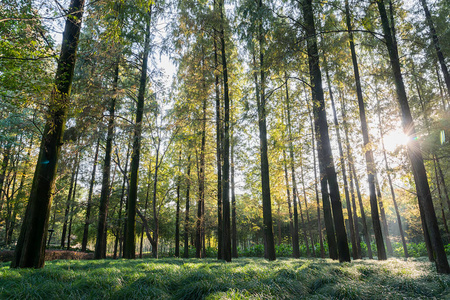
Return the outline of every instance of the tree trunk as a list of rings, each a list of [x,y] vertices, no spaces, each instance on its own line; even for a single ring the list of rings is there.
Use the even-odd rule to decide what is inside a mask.
[[[186,197],[185,214],[184,235],[184,253],[183,257],[185,258],[189,258],[189,238],[190,226],[189,221],[190,199],[190,180],[191,164],[190,159],[191,161],[191,154],[188,154],[187,168],[186,175],[187,180],[186,181]]]
[[[119,76],[119,65],[118,59],[116,63],[112,89],[113,93],[113,96],[110,101],[108,125],[105,152],[102,173],[102,186],[101,190],[99,210],[97,232],[96,242],[94,254],[94,259],[101,259],[105,258],[104,254],[107,242],[105,233],[107,229],[107,218],[109,202],[110,188],[110,182],[111,164],[112,146],[114,135],[114,129],[116,101],[117,101],[115,94],[116,94]]]
[[[320,254],[321,258],[325,258],[325,252],[323,242],[322,225],[321,221],[320,208],[319,194],[318,189],[317,166],[316,160],[315,139],[315,135],[311,112],[309,110],[308,114],[310,119],[311,135],[312,153],[313,157],[314,179],[314,188],[315,192],[317,209],[318,221],[319,240],[320,250]],[[326,225],[329,221],[329,225],[333,228],[334,233],[334,228],[332,224],[332,220],[325,220]],[[334,249],[337,251],[336,245],[333,233]],[[330,207],[329,202],[327,198],[328,204],[328,210]],[[337,260],[337,252],[336,253],[335,257]],[[331,258],[331,250],[330,253]]]
[[[151,13],[152,6],[149,7],[144,44],[143,59],[141,69],[141,73],[139,89],[137,100],[136,119],[136,123],[134,129],[133,143],[131,161],[130,174],[130,180],[129,195],[127,205],[127,212],[126,229],[124,241],[123,257],[129,259],[135,259],[135,246],[136,248],[135,231],[136,208],[137,200],[138,176],[142,130],[142,123],[145,97],[145,93],[147,82],[148,57],[150,49],[150,35]]]
[[[292,234],[293,258],[300,258],[299,245],[299,238],[298,234],[299,230],[298,218],[297,203],[298,195],[296,179],[295,175],[294,158],[294,151],[292,139],[291,119],[290,112],[290,101],[289,96],[288,83],[287,78],[285,82],[286,92],[286,115],[287,119],[288,139],[289,149],[290,163],[292,183],[293,203],[293,230]],[[310,256],[308,242],[307,238],[302,214],[301,216],[303,233],[304,233],[304,238],[305,244],[307,248],[307,256]],[[300,210],[301,212],[301,205]],[[287,77],[287,75],[284,76]]]
[[[384,139],[383,141],[384,135],[382,129],[381,114],[380,109],[378,109],[379,113],[379,122],[380,138],[382,145],[383,156],[384,158],[386,171],[389,185],[393,202],[396,213],[397,221],[402,242],[405,258],[408,258],[409,256],[408,252],[402,224],[401,218],[396,199],[392,181],[390,173],[390,169],[388,164],[386,150],[385,151]]]
[[[78,164],[78,152],[77,152],[75,157],[71,168],[72,172],[70,181],[69,186],[69,190],[67,198],[63,225],[61,239],[60,247],[63,248],[65,247],[65,243],[69,218],[72,199],[74,183],[75,181],[76,171]]]
[[[383,237],[379,215],[375,183],[376,171],[371,144],[369,136],[368,127],[366,119],[365,106],[362,93],[359,70],[353,36],[348,0],[345,1],[346,14],[346,20],[353,66],[356,88],[361,125],[361,129],[363,137],[363,145],[364,143],[363,151],[365,155],[366,164],[369,187],[371,214],[377,249],[378,260],[386,260],[387,258]]]
[[[275,245],[274,240],[271,202],[270,185],[267,137],[265,97],[265,86],[264,55],[263,51],[264,47],[264,35],[262,23],[262,20],[259,21],[259,32],[258,36],[260,53],[260,85],[258,84],[257,75],[255,71],[256,95],[258,114],[258,121],[260,141],[261,173],[263,217],[263,228],[265,243],[265,248],[266,258],[270,260],[276,260]],[[258,9],[262,10],[262,0],[258,0]],[[253,56],[254,64],[256,60],[254,55]]]
[[[70,206],[71,206],[70,219],[68,228],[67,241],[67,250],[70,250],[71,240],[71,238],[73,219],[75,208],[75,202],[77,187],[78,177],[80,164],[81,156],[80,154],[80,159],[77,164],[74,185],[72,194]]]
[[[203,100],[202,109],[203,113],[202,114],[201,145],[200,154],[200,168],[198,173],[199,189],[197,208],[196,234],[196,239],[195,243],[196,247],[196,258],[202,258],[202,236],[204,224],[204,220],[203,207],[205,199],[205,158],[206,136],[206,121],[207,103],[206,99]]]
[[[314,117],[315,119],[315,129],[317,141],[317,146],[319,154],[319,160],[323,160],[322,165],[325,170],[330,191],[330,195],[333,212],[333,218],[336,232],[338,253],[340,262],[350,261],[350,256],[346,233],[338,184],[328,132],[328,128],[322,84],[321,72],[319,64],[319,55],[317,47],[317,40],[311,0],[303,0],[302,7],[307,37],[307,48],[310,74],[312,97]]]
[[[356,234],[355,229],[355,221],[357,222],[357,219],[353,219],[352,211],[352,207],[350,201],[350,195],[348,185],[347,176],[342,145],[339,125],[335,105],[328,68],[326,61],[324,57],[324,60],[328,89],[333,112],[334,122],[339,151],[339,157],[344,185],[344,189],[347,209],[348,220],[349,220],[350,237],[352,245],[352,253],[353,259],[361,259],[361,255],[360,246],[357,242]]]
[[[435,155],[435,159],[437,168],[438,169],[442,185],[444,191],[444,195],[445,195],[448,208],[450,209],[450,201],[449,194],[445,180],[445,179],[441,166],[440,161],[437,155]]]
[[[14,207],[13,214],[10,223],[9,229],[7,233],[8,235],[7,241],[10,243],[12,240],[13,232],[15,228],[17,215],[19,210],[18,203],[20,203],[24,198],[26,194],[24,190],[24,184],[26,176],[26,171],[29,164],[29,163],[31,152],[33,145],[33,141],[34,135],[31,135],[29,145],[26,158],[24,164],[21,178],[15,202],[16,204]]]
[[[450,94],[450,77],[448,69],[445,63],[445,59],[443,53],[442,53],[440,44],[438,36],[436,32],[428,6],[426,0],[421,0],[421,3],[425,13],[426,21],[428,25],[430,32],[431,37],[433,41],[433,44],[435,48],[439,63],[440,63],[441,69],[444,75],[444,80],[446,84],[449,96]]]
[[[50,105],[42,139],[39,156],[36,166],[32,187],[18,242],[15,249],[14,258],[11,264],[11,268],[43,268],[45,259],[45,248],[50,210],[56,176],[57,165],[60,152],[65,125],[70,102],[70,93],[76,57],[76,53],[82,18],[84,0],[71,0],[63,34],[62,45],[55,78],[55,85],[50,98]]]
[[[157,209],[156,200],[157,202],[157,190],[159,170],[160,163],[159,159],[160,145],[161,141],[159,138],[157,148],[155,166],[153,184],[153,196],[152,200],[153,220],[154,225],[153,234],[153,241],[150,239],[152,246],[152,254],[153,258],[158,258],[158,254],[159,232],[159,223]]]
[[[230,105],[228,75],[226,51],[225,43],[224,28],[225,19],[224,14],[223,0],[219,0],[219,10],[221,22],[220,23],[220,35],[222,60],[224,96],[224,117],[223,124],[224,122],[223,133],[224,135],[222,152],[223,154],[222,177],[222,194],[223,216],[222,238],[223,238],[222,244],[223,250],[223,259],[228,262],[231,262],[232,255],[231,246],[231,226],[230,218],[231,214],[230,209],[230,197],[229,193],[230,185]]]
[[[444,112],[447,108],[446,102],[444,94],[445,94],[443,90],[442,84],[439,72],[439,69],[437,65],[435,65],[435,69],[437,78],[440,95],[442,103],[442,108]]]
[[[441,192],[441,188],[439,180],[438,172],[437,170],[436,157],[437,156],[433,155],[433,161],[435,176],[436,181],[436,185],[438,193],[439,202],[441,207],[441,211],[443,222],[444,228],[447,235],[449,234],[449,230],[444,210],[443,201],[443,197]]]
[[[234,153],[234,147],[235,143],[234,136],[232,136],[231,139],[231,158],[230,156],[231,162],[231,203],[232,209],[231,214],[232,220],[231,224],[232,242],[232,257],[234,258],[238,258],[237,241],[237,229],[236,210],[236,206],[235,183],[235,176]]]
[[[345,140],[346,144],[348,161],[350,177],[350,185],[353,190],[353,183],[355,185],[361,214],[361,218],[363,225],[363,233],[365,241],[368,251],[368,257],[373,260],[373,254],[371,248],[371,243],[370,236],[368,231],[366,218],[362,201],[362,198],[360,190],[359,181],[354,166],[354,162],[350,144],[348,129],[346,111],[345,105],[343,96],[341,98],[341,108],[343,120],[343,125],[345,136]],[[353,207],[356,213],[356,204],[354,204]],[[354,219],[357,220],[357,218]]]
[[[380,212],[381,223],[384,234],[382,235],[384,236],[387,250],[387,253],[391,256],[393,256],[393,250],[389,234],[389,229],[383,203],[382,198],[381,188],[379,184],[377,174],[375,174],[375,182],[377,194],[377,196]]]
[[[11,182],[12,180],[12,185],[11,192],[9,192],[9,188],[10,184],[8,184],[8,189],[5,195],[7,207],[7,212],[5,222],[5,237],[4,241],[5,245],[8,245],[10,241],[9,238],[9,233],[13,219],[12,220],[13,215],[13,211],[17,210],[15,208],[17,205],[13,203],[14,196],[16,192],[15,185],[16,187],[16,183],[18,168],[17,163],[19,156],[18,154],[17,154],[17,158],[14,160],[12,160],[12,173],[13,171]],[[17,153],[19,153],[20,151],[20,145],[17,150],[18,150]],[[20,141],[21,143],[21,139],[20,137]]]
[[[392,29],[390,25],[383,0],[377,0],[377,3],[380,15],[391,65],[394,77],[398,99],[401,108],[403,129],[406,135],[412,138],[407,145],[407,151],[411,164],[419,202],[419,206],[422,206],[426,226],[433,249],[436,256],[436,268],[438,273],[450,273],[450,269],[439,229],[427,177],[419,142],[415,138],[415,128],[410,110],[401,72],[400,63],[397,46],[394,40],[395,34],[395,28],[392,23]]]
[[[94,184],[95,180],[95,176],[97,164],[98,155],[100,142],[100,138],[98,138],[95,152],[93,166],[89,188],[87,203],[86,210],[85,222],[84,226],[82,244],[81,251],[86,251],[88,239],[89,228],[90,222],[91,224],[90,216],[92,205],[92,197]]]
[[[6,193],[5,192],[4,184],[6,176],[6,172],[8,165],[10,159],[9,158],[11,150],[11,143],[8,143],[4,152],[0,174],[0,211],[2,211],[3,205],[3,197]]]
[[[289,180],[287,168],[287,164],[286,153],[284,149],[283,150],[283,161],[285,178],[286,186],[286,190],[287,200],[289,215],[289,227],[291,236],[292,244],[293,249],[295,249],[294,240],[293,236],[294,236],[293,216],[291,206]],[[293,252],[293,257],[297,258],[299,256],[295,256],[294,250]],[[297,247],[298,245],[298,238],[297,239]],[[297,235],[298,236],[298,232]]]
[[[216,120],[216,143],[217,175],[217,208],[218,224],[217,228],[218,236],[217,243],[218,241],[218,254],[217,258],[221,260],[223,255],[222,236],[223,236],[222,231],[223,224],[222,223],[222,165],[221,154],[222,150],[221,145],[221,139],[222,135],[221,130],[221,118],[220,114],[221,108],[220,100],[219,81],[219,65],[218,58],[217,35],[217,31],[218,30],[214,29],[214,56],[215,78],[215,98]],[[216,1],[214,0],[214,9],[216,9]]]
[[[147,212],[149,196],[150,195],[151,181],[150,182],[151,176],[151,162],[150,160],[149,165],[147,177],[147,188],[145,201],[144,208],[144,217]],[[143,248],[143,242],[144,226],[142,226],[140,241],[139,253],[139,257],[142,258]],[[156,164],[154,165],[158,164],[159,148],[159,143],[158,145],[156,159]]]
[[[306,189],[305,184],[304,176],[303,159],[301,154],[300,158],[301,178],[303,192],[303,196],[305,203],[305,212],[307,221],[306,228],[307,228],[311,243],[312,251],[312,256],[315,257],[315,248],[314,241],[311,228],[310,225],[310,219],[307,201]],[[300,205],[300,200],[299,203]]]
[[[119,253],[118,257],[122,257],[123,236],[122,225],[122,213],[124,200],[125,192],[129,188],[126,188],[128,180],[127,171],[128,173],[128,164],[130,152],[130,145],[128,144],[126,157],[125,166],[123,172],[123,178],[121,190],[121,194],[119,208],[117,225],[116,238],[114,246],[114,251],[113,258],[116,259],[117,257],[117,249],[119,246]],[[128,191],[127,191],[127,195],[128,195]]]
[[[175,231],[175,257],[179,257],[180,255],[180,226],[180,198],[181,178],[181,169],[180,171],[181,165],[181,152],[180,150],[179,156],[178,173],[177,184],[176,193],[177,197],[176,206],[176,210]]]

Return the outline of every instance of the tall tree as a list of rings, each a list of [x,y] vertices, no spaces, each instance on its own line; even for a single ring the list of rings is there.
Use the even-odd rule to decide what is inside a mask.
[[[196,233],[196,240],[195,244],[196,250],[196,258],[201,258],[203,253],[202,252],[203,247],[202,246],[202,241],[204,230],[204,212],[205,190],[205,173],[206,129],[207,107],[206,89],[205,56],[204,47],[202,46],[201,60],[202,84],[202,92],[204,93],[202,101],[202,106],[201,129],[201,140],[200,151],[198,177],[198,195],[197,210]]]
[[[355,224],[352,213],[352,207],[350,201],[350,195],[348,186],[347,175],[344,159],[344,155],[342,145],[340,131],[334,99],[333,95],[327,63],[324,56],[325,69],[327,82],[329,93],[330,100],[333,112],[333,117],[338,145],[339,153],[339,159],[341,167],[344,186],[345,197],[350,230],[350,237],[352,245],[352,253],[353,259],[360,259],[360,245],[358,245],[356,235],[355,228]]]
[[[72,0],[69,7],[63,35],[61,51],[57,67],[54,87],[50,99],[50,104],[41,143],[39,155],[34,175],[32,187],[18,242],[15,249],[14,258],[11,264],[11,268],[43,268],[45,260],[45,246],[49,217],[58,162],[66,120],[70,103],[70,94],[75,62],[84,5],[84,0]]]
[[[232,133],[231,138],[231,151],[230,155],[231,171],[230,177],[231,185],[231,227],[232,257],[234,258],[238,258],[237,239],[237,223],[236,206],[235,183],[235,162],[234,158],[236,139],[233,134],[233,127],[230,133]]]
[[[370,141],[367,122],[365,110],[365,105],[362,94],[361,82],[354,41],[348,0],[346,0],[345,3],[347,30],[349,37],[349,42],[351,53],[358,103],[359,112],[361,124],[361,129],[363,137],[364,151],[365,156],[369,188],[371,212],[373,227],[377,248],[378,260],[383,260],[387,259],[386,251],[384,243],[379,214],[378,209],[377,197],[375,183],[376,173],[375,162],[373,157],[373,153]]]
[[[219,69],[219,62],[218,58],[219,54],[219,51],[217,43],[218,30],[214,28],[213,38],[214,58],[214,68],[215,82],[214,86],[215,90],[215,100],[216,122],[216,147],[217,181],[217,212],[218,222],[217,226],[218,236],[218,259],[222,259],[223,253],[223,245],[222,247],[223,240],[221,237],[223,236],[222,231],[223,224],[222,223],[222,157],[221,152],[222,154],[222,135],[221,110],[219,82],[220,78],[219,77],[220,72]],[[216,0],[214,0],[214,11],[216,11]]]
[[[222,147],[223,160],[222,169],[222,194],[223,216],[222,223],[223,221],[222,234],[223,259],[228,262],[230,262],[232,257],[231,252],[231,222],[230,197],[229,193],[230,187],[230,115],[229,81],[227,62],[224,25],[225,21],[223,0],[219,0],[219,10],[221,22],[220,23],[220,36],[222,61],[223,83],[224,114],[223,125],[223,133],[224,135]]]
[[[105,253],[107,241],[106,242],[107,219],[110,191],[110,183],[111,165],[112,149],[114,133],[115,112],[116,106],[116,93],[119,76],[119,62],[117,59],[114,73],[113,86],[113,95],[110,100],[109,113],[106,142],[105,151],[105,155],[102,168],[102,185],[100,199],[97,233],[94,255],[95,260],[105,258],[104,253]]]
[[[266,96],[265,92],[266,86],[266,65],[264,61],[265,37],[265,32],[263,28],[263,23],[262,14],[264,9],[262,0],[258,0],[258,9],[259,15],[257,39],[259,44],[259,63],[260,83],[261,84],[256,84],[256,95],[258,111],[258,121],[260,140],[261,172],[262,193],[263,213],[263,228],[265,240],[267,258],[270,260],[275,260],[276,258],[273,230],[272,211],[269,170],[268,153],[267,128],[266,121]],[[257,83],[257,74],[255,71],[255,82]]]
[[[130,168],[130,180],[129,195],[127,205],[127,212],[126,229],[124,243],[123,256],[124,258],[133,259],[135,258],[135,247],[136,243],[135,236],[135,230],[136,208],[137,200],[138,176],[142,131],[142,126],[145,98],[145,94],[147,83],[147,78],[148,58],[150,50],[150,30],[151,22],[152,4],[148,7],[148,11],[145,17],[146,25],[144,41],[144,45],[138,94],[136,112],[136,119],[133,136],[133,143]]]
[[[304,26],[306,31],[307,43],[307,48],[311,86],[313,109],[315,121],[315,127],[319,157],[326,172],[332,206],[334,223],[336,232],[339,260],[341,262],[350,261],[350,256],[342,209],[342,205],[340,197],[339,189],[328,132],[328,128],[322,84],[322,77],[319,62],[319,55],[317,45],[317,39],[312,6],[312,0],[303,0],[301,4],[304,20]]]
[[[400,105],[402,117],[402,124],[404,132],[407,136],[411,138],[407,146],[407,150],[411,165],[419,202],[419,205],[423,207],[422,211],[426,226],[426,230],[430,238],[436,258],[435,260],[438,273],[450,273],[450,269],[439,230],[431,194],[421,150],[420,143],[415,139],[416,133],[414,124],[410,108],[402,75],[397,45],[395,37],[395,27],[392,22],[394,18],[391,14],[391,24],[389,23],[384,0],[377,0],[377,4],[382,24],[385,39],[395,83],[397,95],[397,99]]]

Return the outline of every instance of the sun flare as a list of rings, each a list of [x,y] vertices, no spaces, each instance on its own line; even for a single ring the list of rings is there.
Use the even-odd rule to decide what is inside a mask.
[[[383,139],[386,151],[392,151],[396,150],[398,146],[404,146],[408,143],[409,139],[409,137],[400,129],[398,128],[391,131],[387,134],[385,135]]]

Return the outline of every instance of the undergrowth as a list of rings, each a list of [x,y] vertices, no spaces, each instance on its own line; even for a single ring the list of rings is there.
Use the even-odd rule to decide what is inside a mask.
[[[157,260],[151,259],[78,261],[70,260],[58,260],[47,262],[44,269],[9,269],[9,263],[0,263],[0,299],[186,299],[366,299],[441,298],[450,297],[450,276],[437,274],[433,265],[424,258],[402,259],[392,258],[386,261],[362,260],[342,264],[328,259],[279,259],[273,262],[258,258],[239,258],[228,264],[212,259],[199,260],[191,259],[166,258]]]

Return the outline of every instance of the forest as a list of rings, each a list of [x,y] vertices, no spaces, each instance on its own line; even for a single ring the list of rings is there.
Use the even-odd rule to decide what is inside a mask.
[[[74,299],[89,290],[88,298],[139,298],[139,291],[149,298],[198,299],[216,290],[218,299],[307,298],[328,284],[335,284],[330,295],[339,298],[439,297],[436,291],[450,294],[450,279],[437,274],[450,274],[450,185],[450,3],[446,0],[275,0],[87,0],[3,0],[0,4],[0,258],[0,278],[31,280],[27,286],[0,285],[0,297],[23,298],[34,282],[18,269],[47,269],[64,283],[70,278],[79,278],[65,297]],[[119,269],[131,279],[130,269],[161,273],[152,279],[153,291],[134,278],[134,288],[101,292],[87,289],[90,284],[77,273],[92,269],[98,276],[116,282],[103,268]],[[49,261],[55,258],[94,259],[88,266],[79,262]],[[53,288],[39,294],[60,298]],[[419,276],[432,265],[435,275]],[[188,279],[199,282],[188,291]],[[408,278],[388,280],[393,273]],[[347,285],[342,280],[353,280],[357,273],[360,279]],[[248,283],[248,274],[260,280]],[[437,287],[426,286],[431,280]]]

